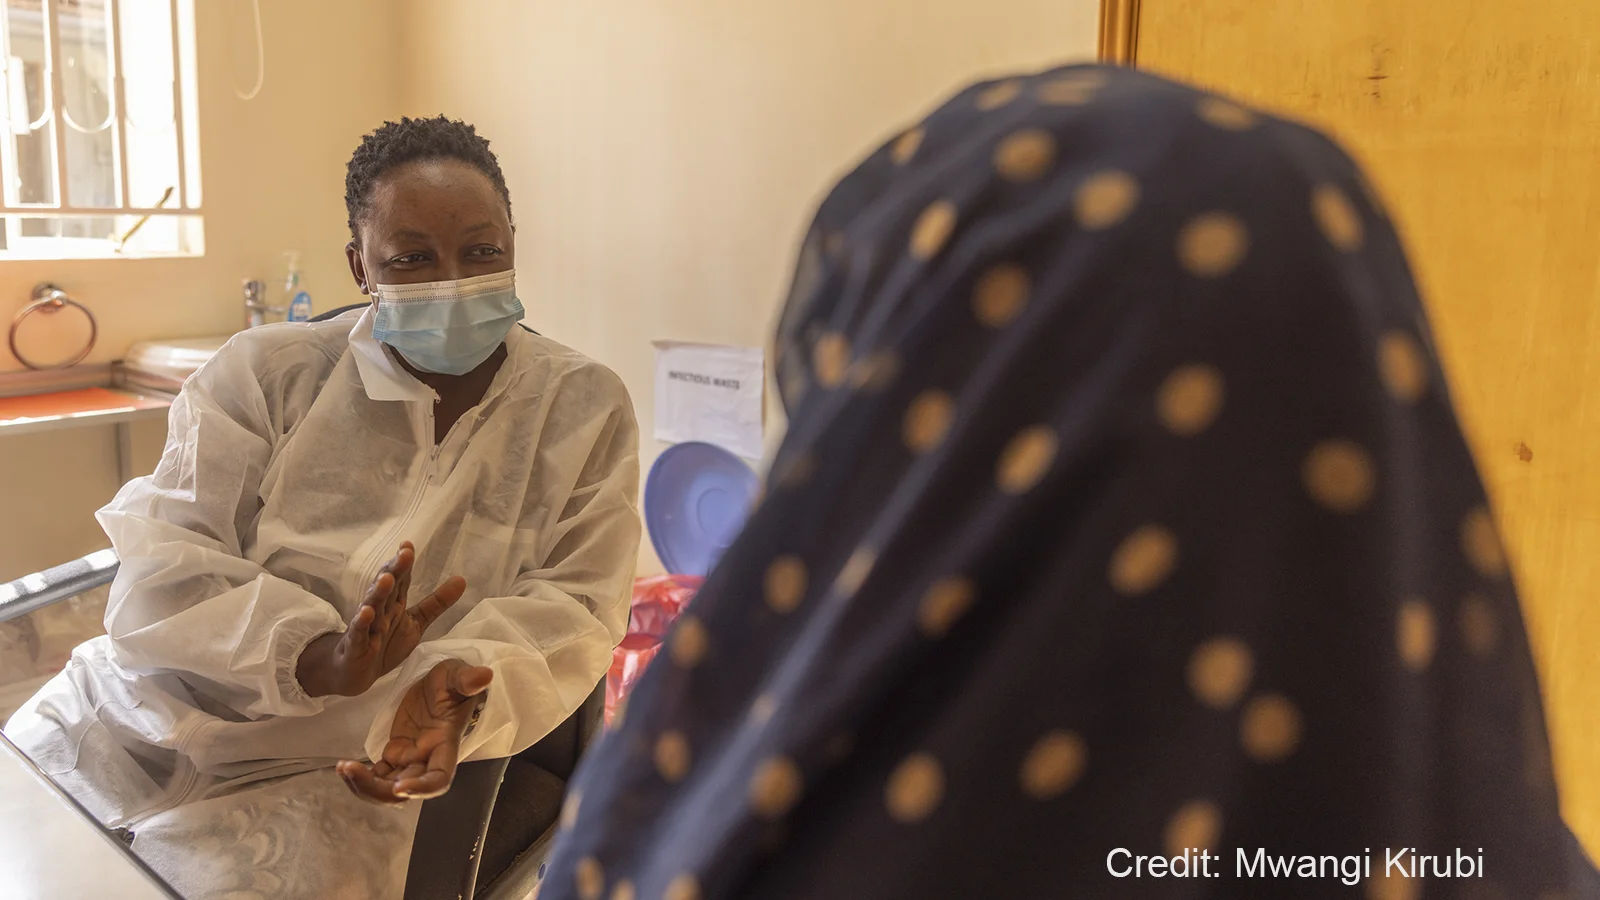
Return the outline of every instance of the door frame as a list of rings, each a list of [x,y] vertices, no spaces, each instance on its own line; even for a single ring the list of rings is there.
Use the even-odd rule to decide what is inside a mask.
[[[1098,58],[1105,63],[1131,66],[1136,64],[1140,5],[1140,0],[1100,0]]]

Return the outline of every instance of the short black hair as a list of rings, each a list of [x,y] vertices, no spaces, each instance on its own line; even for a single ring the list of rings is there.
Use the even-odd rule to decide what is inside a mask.
[[[365,136],[351,158],[347,168],[345,197],[349,227],[353,238],[359,238],[357,222],[367,210],[373,186],[384,174],[402,165],[421,160],[454,159],[472,166],[487,176],[505,204],[508,218],[511,214],[511,201],[503,173],[487,139],[479,136],[472,125],[440,115],[432,118],[401,118],[399,122],[389,121]]]

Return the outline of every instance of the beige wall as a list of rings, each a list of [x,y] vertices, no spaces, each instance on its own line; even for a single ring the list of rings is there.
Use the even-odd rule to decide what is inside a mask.
[[[810,4],[696,0],[666,6],[646,0],[409,0],[399,8],[390,0],[273,0],[261,3],[268,59],[265,88],[254,102],[238,101],[230,83],[251,81],[254,59],[242,1],[198,0],[200,113],[207,253],[199,259],[0,263],[0,314],[21,307],[36,281],[55,280],[95,310],[103,332],[92,362],[115,360],[137,339],[229,333],[241,323],[241,279],[276,276],[282,250],[298,249],[319,310],[357,300],[344,266],[343,165],[362,132],[399,113],[446,113],[475,122],[501,155],[517,206],[522,291],[535,327],[613,366],[629,384],[640,414],[647,467],[658,449],[651,435],[651,339],[671,338],[763,346],[807,215],[832,178],[878,141],[973,77],[1089,56],[1093,49],[1098,0],[819,0]],[[116,491],[112,429],[0,438],[0,581],[104,547],[91,513]],[[136,472],[152,469],[165,431],[158,423],[136,426]],[[0,372],[20,368],[0,344]],[[646,546],[641,569],[660,567]]]
[[[858,156],[974,77],[1093,55],[1098,0],[821,0],[775,3],[740,0],[585,0],[407,0],[403,102],[411,114],[445,113],[474,122],[499,154],[515,200],[521,292],[532,326],[606,363],[620,373],[632,391],[645,437],[645,466],[653,460],[650,341],[658,337],[765,346],[795,244],[820,193]],[[646,545],[640,571],[660,567]],[[769,434],[776,434],[776,407],[769,403]]]
[[[197,0],[201,143],[207,254],[199,259],[0,262],[0,322],[27,302],[29,287],[42,280],[56,281],[95,311],[102,335],[91,362],[110,361],[139,339],[228,333],[241,326],[240,283],[244,277],[274,277],[284,250],[300,249],[308,283],[319,309],[357,300],[344,261],[343,167],[361,134],[397,112],[400,98],[393,51],[400,33],[390,0],[261,0],[268,63],[264,88],[251,103],[236,99],[230,78],[247,87],[254,78],[254,54],[246,3],[229,0]],[[0,581],[106,546],[91,513],[115,492],[113,429],[103,427],[0,439]],[[142,424],[136,431],[138,469],[148,472],[159,454],[164,428]],[[0,341],[0,372],[20,368]]]

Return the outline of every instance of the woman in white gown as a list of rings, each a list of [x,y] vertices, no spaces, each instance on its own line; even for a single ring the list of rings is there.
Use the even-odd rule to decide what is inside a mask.
[[[132,832],[134,849],[188,898],[399,897],[420,799],[445,791],[458,760],[512,755],[533,744],[576,710],[601,677],[622,634],[639,535],[637,429],[628,394],[610,370],[518,326],[510,200],[497,160],[469,125],[439,118],[387,123],[362,141],[347,174],[351,272],[371,306],[324,323],[271,325],[240,333],[188,382],[171,411],[167,448],[154,475],[129,483],[98,516],[123,561],[105,614],[108,634],[78,647],[68,667],[12,718],[5,732],[107,825]]]

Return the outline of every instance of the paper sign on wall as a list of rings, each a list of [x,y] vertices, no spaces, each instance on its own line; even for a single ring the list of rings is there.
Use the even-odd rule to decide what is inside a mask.
[[[656,349],[654,436],[659,440],[674,443],[701,441],[714,444],[747,459],[760,459],[764,452],[762,429],[763,382],[765,369],[763,349],[659,340],[653,344]]]

